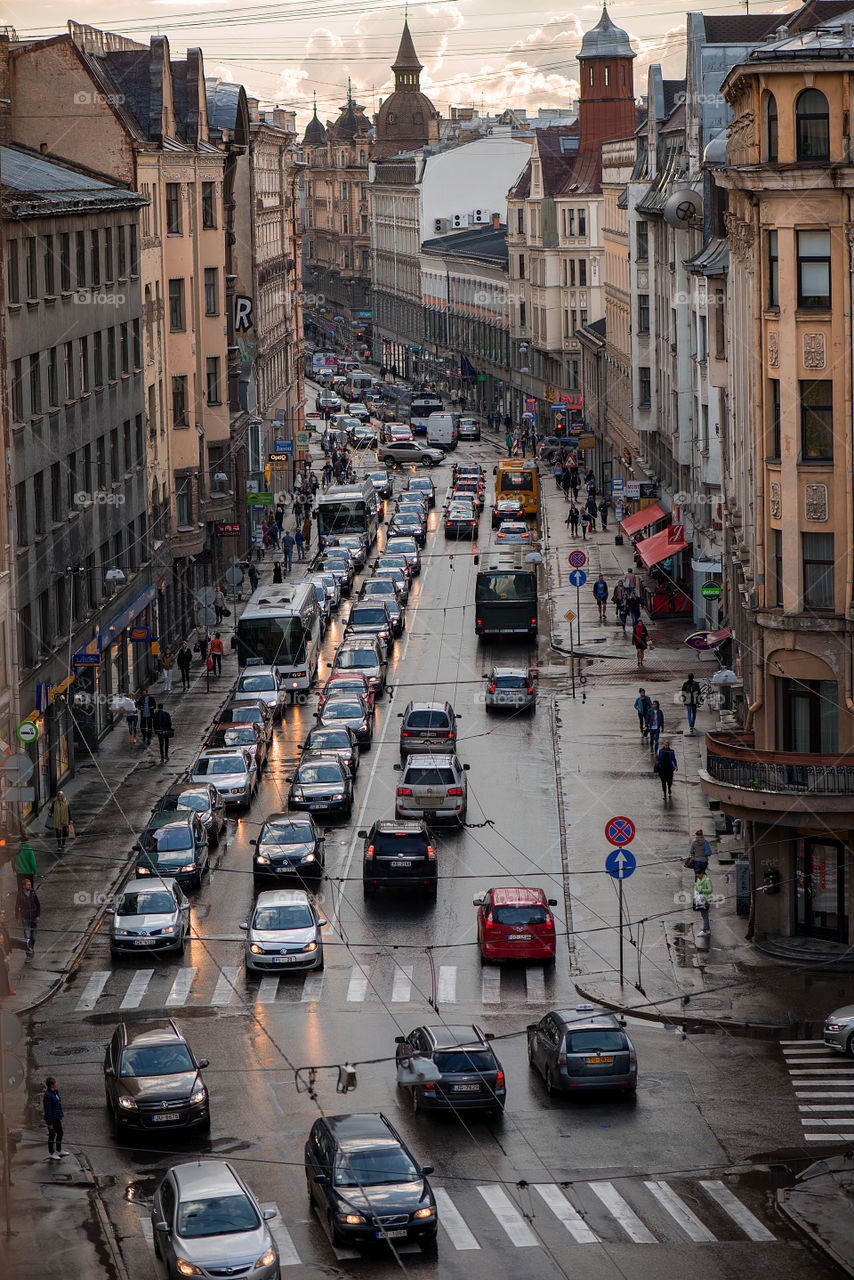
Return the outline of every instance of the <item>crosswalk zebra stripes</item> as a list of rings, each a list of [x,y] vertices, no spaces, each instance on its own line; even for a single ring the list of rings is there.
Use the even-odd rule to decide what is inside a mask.
[[[822,1040],[781,1041],[780,1046],[796,1097],[804,1141],[809,1143],[824,1142],[854,1141],[854,1062],[826,1046]]]

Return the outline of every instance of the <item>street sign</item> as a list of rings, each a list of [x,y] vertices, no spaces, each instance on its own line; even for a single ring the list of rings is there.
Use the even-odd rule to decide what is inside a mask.
[[[636,830],[634,822],[625,816],[615,816],[608,820],[605,827],[605,836],[609,843],[618,846],[628,845],[635,836]]]
[[[622,847],[611,850],[606,859],[605,866],[607,873],[620,882],[632,875],[637,865],[636,860],[632,852],[628,849]]]
[[[623,477],[612,477],[611,482],[611,486],[612,496],[622,495],[624,491],[625,482]]]
[[[39,731],[38,727],[33,721],[25,720],[18,725],[17,730],[17,736],[22,743],[29,744],[35,742],[39,735]]]
[[[290,442],[283,439],[276,439],[273,446],[274,452],[280,453],[283,452],[287,452],[287,447]]]
[[[307,431],[298,431],[296,434],[296,443],[298,447],[308,447],[310,439],[310,433]]]
[[[216,592],[214,588],[210,586],[202,586],[196,593],[196,599],[201,605],[209,606],[214,604],[216,597]]]
[[[236,537],[240,535],[241,530],[241,526],[240,522],[220,522],[215,525],[215,530],[218,537]]]
[[[216,613],[214,609],[202,606],[197,608],[195,612],[195,616],[196,620],[199,625],[210,626],[216,622]]]
[[[675,523],[667,528],[667,545],[676,545],[684,541],[684,525],[680,523]]]
[[[306,411],[304,415],[306,419],[321,419],[323,415],[320,411]]]
[[[79,653],[73,656],[73,666],[85,666],[89,665],[94,666],[101,664],[101,653],[95,653],[91,654],[83,653]]]
[[[242,582],[243,578],[243,570],[233,566],[227,570],[225,576],[226,582],[230,585],[236,585]]]
[[[255,493],[247,493],[247,505],[250,507],[264,507],[273,505],[273,493],[269,491]]]
[[[129,638],[131,642],[140,643],[150,641],[150,628],[142,626],[137,627],[133,627],[129,629]]]
[[[701,595],[705,598],[718,599],[722,594],[722,587],[719,583],[711,582],[707,582],[702,585],[701,590]]]
[[[729,628],[723,628],[716,631],[703,630],[693,633],[684,639],[683,643],[693,649],[700,651],[706,651],[718,648],[725,640],[729,639],[732,634]]]
[[[587,580],[587,575],[585,571],[581,569],[573,569],[569,575],[569,581],[571,585],[577,588],[584,586]]]
[[[269,459],[271,462],[289,459],[293,456],[293,440],[280,440],[276,442],[276,452],[269,455]]]
[[[568,610],[564,616],[567,621],[571,623],[575,620],[576,614],[572,610]]]
[[[586,555],[587,554],[580,550],[573,550],[568,557],[568,561],[571,567],[579,569],[585,565],[587,559]]]

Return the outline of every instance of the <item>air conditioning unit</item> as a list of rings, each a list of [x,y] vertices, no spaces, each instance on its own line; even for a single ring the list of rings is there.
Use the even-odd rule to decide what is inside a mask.
[[[484,212],[480,209],[476,209],[474,212],[474,223],[481,223],[484,219]]]
[[[444,227],[444,220],[440,218],[436,218],[434,221],[434,233],[437,235],[441,235]]]
[[[463,214],[453,214],[453,225],[455,228],[459,228],[463,226]]]

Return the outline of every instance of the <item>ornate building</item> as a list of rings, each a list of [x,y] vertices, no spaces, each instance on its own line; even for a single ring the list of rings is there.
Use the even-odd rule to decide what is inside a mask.
[[[371,152],[372,159],[379,161],[404,152],[432,145],[439,141],[439,113],[430,100],[420,89],[420,74],[423,68],[418,59],[407,21],[405,23],[396,59],[392,67],[395,78],[395,89],[389,98],[382,102],[375,118],[375,137]]]

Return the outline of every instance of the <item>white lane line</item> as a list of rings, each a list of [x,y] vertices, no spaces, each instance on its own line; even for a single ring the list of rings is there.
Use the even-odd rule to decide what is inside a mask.
[[[821,1078],[806,1080],[796,1080],[792,1082],[795,1089],[796,1096],[799,1096],[797,1092],[798,1087],[833,1086],[838,1086],[840,1091],[846,1086],[850,1086],[853,1082],[848,1079],[838,1079],[834,1077]],[[847,1096],[843,1091],[837,1096]]]
[[[437,988],[437,1003],[441,1004],[456,1003],[456,990],[457,966],[440,966],[439,970]]]
[[[797,1070],[798,1067],[818,1064],[826,1067],[835,1060],[835,1055],[828,1054],[819,1056],[799,1056],[795,1058],[786,1060],[786,1065],[792,1070]]]
[[[701,1180],[700,1185],[716,1202],[723,1211],[742,1229],[749,1239],[759,1242],[771,1242],[775,1240],[775,1236],[733,1193],[726,1185],[717,1180]]]
[[[836,1056],[835,1052],[828,1048],[820,1046],[805,1048],[784,1048],[783,1052],[786,1058],[794,1059],[799,1057],[812,1055],[831,1056]]]
[[[133,976],[123,999],[120,1004],[120,1009],[134,1009],[139,1007],[154,973],[153,969],[136,971]]]
[[[827,1071],[827,1066],[822,1067],[814,1067],[802,1069],[791,1069],[790,1073],[791,1077],[824,1075]],[[834,1072],[834,1075],[843,1078],[854,1077],[854,1069],[841,1068]]]
[[[589,1187],[602,1203],[634,1243],[657,1243],[656,1238],[644,1225],[612,1184],[608,1181],[587,1183]]]
[[[259,984],[256,1003],[266,1004],[275,1002],[277,996],[279,981],[278,975],[267,975],[262,978]]]
[[[396,966],[394,975],[392,993],[392,1002],[405,1003],[410,1001],[413,973],[413,965],[407,966]]]
[[[77,1011],[84,1011],[93,1009],[111,975],[109,971],[97,971],[92,974],[81,994],[76,1007]]]
[[[817,1039],[811,1040],[782,1040],[778,1042],[781,1046],[800,1046],[823,1045],[823,1040]]]
[[[478,1186],[478,1191],[514,1246],[519,1247],[537,1246],[539,1242],[519,1211],[501,1187],[496,1185]]]
[[[667,1183],[661,1180],[644,1181],[647,1188],[691,1240],[697,1243],[707,1243],[716,1242],[716,1237],[700,1220]]]
[[[354,965],[350,978],[346,998],[347,1002],[364,1002],[367,993],[369,976],[369,966]]]
[[[839,1099],[850,1098],[854,1099],[854,1091],[838,1090],[795,1090],[795,1098],[826,1099]]]
[[[579,1213],[569,1202],[556,1184],[534,1184],[534,1189],[569,1232],[577,1243],[598,1243],[598,1238]]]
[[[526,998],[528,1003],[541,1004],[545,1002],[545,975],[543,966],[533,966],[526,969]]]
[[[479,1250],[480,1246],[448,1193],[445,1189],[433,1187],[433,1191],[438,1210],[440,1226],[444,1229],[456,1250]]]
[[[482,974],[482,1004],[500,1004],[501,992],[501,969],[484,967]]]
[[[276,1217],[269,1220],[267,1224],[279,1251],[280,1265],[284,1267],[289,1266],[300,1265],[300,1259],[293,1241],[282,1219],[278,1205],[274,1203],[266,1203],[261,1206],[263,1211],[276,1210]]]
[[[799,1112],[825,1114],[830,1112],[837,1113],[854,1113],[854,1100],[851,1103],[838,1105],[826,1103],[821,1105],[802,1105],[798,1107]]]
[[[846,1125],[854,1122],[854,1115],[843,1116],[820,1118],[802,1118],[801,1121],[802,1126],[821,1127],[838,1127],[841,1125]]]
[[[850,1141],[854,1141],[854,1133],[824,1133],[816,1134],[806,1133],[802,1135],[804,1140],[808,1142]]]
[[[236,985],[239,972],[238,967],[228,966],[223,966],[210,1002],[212,1006],[226,1006],[236,993],[234,989]]]
[[[178,969],[173,985],[165,1002],[166,1006],[183,1005],[187,1000],[197,971],[195,967]]]
[[[320,999],[322,992],[324,980],[324,970],[315,970],[307,973],[304,983],[301,998],[302,1002],[307,1002]]]

